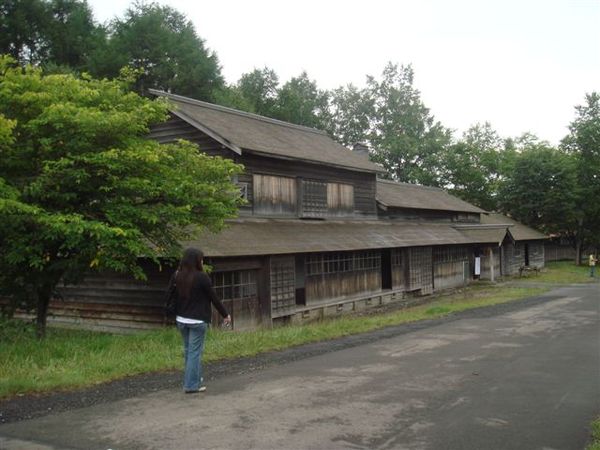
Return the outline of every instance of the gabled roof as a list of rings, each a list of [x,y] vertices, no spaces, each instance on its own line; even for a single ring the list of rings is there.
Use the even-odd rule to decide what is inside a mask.
[[[487,213],[481,215],[481,224],[502,224],[508,226],[511,234],[515,241],[548,239],[548,237],[534,229],[524,225],[510,218],[498,213]]]
[[[491,225],[473,224],[471,225],[454,225],[455,228],[474,242],[477,243],[493,243],[500,246],[506,237],[513,238],[507,225]]]
[[[442,189],[433,187],[382,180],[378,180],[377,185],[377,201],[386,207],[416,209],[439,210],[460,212],[483,213],[485,211],[448,193]]]
[[[353,152],[335,141],[322,131],[224,107],[152,89],[151,94],[167,98],[172,106],[171,112],[202,131],[225,146],[240,154],[245,151],[281,158],[299,160],[333,166],[357,171],[376,172],[384,172],[381,168],[368,160],[365,156]]]

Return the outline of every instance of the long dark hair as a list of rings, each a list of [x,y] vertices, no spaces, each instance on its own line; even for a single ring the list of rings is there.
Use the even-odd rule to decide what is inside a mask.
[[[204,253],[199,249],[193,248],[187,248],[184,252],[178,268],[178,272],[176,276],[176,285],[179,298],[189,299],[194,279],[197,274],[204,271],[203,264]]]

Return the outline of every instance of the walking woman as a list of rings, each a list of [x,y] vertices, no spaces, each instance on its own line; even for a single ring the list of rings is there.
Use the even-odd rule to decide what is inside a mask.
[[[231,317],[221,302],[217,297],[208,275],[203,270],[203,254],[201,250],[193,248],[187,248],[184,253],[178,269],[171,278],[168,290],[169,301],[174,301],[177,326],[183,339],[185,369],[183,387],[185,393],[196,393],[205,391],[206,387],[202,383],[202,358],[205,336],[207,329],[210,324],[213,304],[224,318],[224,324],[231,324]]]

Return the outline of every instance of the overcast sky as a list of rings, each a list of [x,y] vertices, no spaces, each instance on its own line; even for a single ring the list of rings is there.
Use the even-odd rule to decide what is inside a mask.
[[[379,77],[387,61],[413,65],[416,85],[425,104],[442,123],[460,133],[474,123],[489,121],[502,137],[515,136],[528,131],[556,145],[568,131],[567,126],[574,117],[574,106],[583,103],[585,92],[600,91],[600,0],[458,0],[370,1],[304,0],[295,2],[258,0],[246,1],[221,0],[205,1],[165,0],[158,3],[167,4],[186,14],[210,49],[217,52],[226,81],[234,82],[244,73],[265,66],[274,69],[283,82],[305,70],[323,90],[351,83],[363,87],[367,73]],[[121,0],[88,0],[98,21],[104,22],[123,13],[129,2]]]

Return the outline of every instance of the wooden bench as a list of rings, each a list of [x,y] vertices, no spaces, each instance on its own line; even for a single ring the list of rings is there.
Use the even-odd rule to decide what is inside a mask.
[[[524,265],[519,267],[519,276],[522,277],[524,273],[527,274],[534,272],[537,276],[540,272],[540,268],[536,266],[526,266]]]

